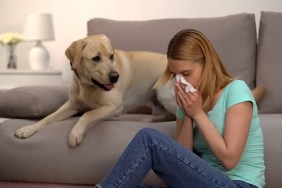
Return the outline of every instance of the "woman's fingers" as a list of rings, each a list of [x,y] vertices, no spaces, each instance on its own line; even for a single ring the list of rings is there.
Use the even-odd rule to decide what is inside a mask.
[[[187,106],[191,105],[191,101],[192,102],[189,96],[189,93],[187,93],[183,90],[179,84],[176,84],[177,94],[177,95],[182,106],[186,106],[189,105]]]

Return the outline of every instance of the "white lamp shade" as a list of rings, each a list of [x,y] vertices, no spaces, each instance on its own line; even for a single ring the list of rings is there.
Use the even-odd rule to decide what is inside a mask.
[[[54,40],[54,32],[52,19],[52,15],[50,14],[27,14],[25,18],[24,30],[23,35],[24,33],[24,39],[28,41],[36,41],[41,40],[39,41],[50,40]]]

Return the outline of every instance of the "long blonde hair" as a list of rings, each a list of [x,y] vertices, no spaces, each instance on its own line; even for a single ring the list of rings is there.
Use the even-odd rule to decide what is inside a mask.
[[[202,75],[198,89],[202,96],[203,100],[203,107],[206,112],[212,108],[214,96],[215,96],[216,92],[223,88],[233,80],[223,65],[217,53],[210,42],[207,37],[200,32],[194,29],[184,29],[176,34],[170,41],[168,46],[167,55],[167,59],[184,60],[190,60],[194,61],[198,63],[203,63],[203,68]],[[156,84],[156,87],[160,87],[166,84],[173,76],[167,65],[166,70]]]

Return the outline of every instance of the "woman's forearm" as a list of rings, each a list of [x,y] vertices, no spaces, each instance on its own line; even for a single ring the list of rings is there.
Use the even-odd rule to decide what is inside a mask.
[[[193,135],[192,120],[189,118],[185,118],[185,120],[183,121],[177,121],[177,127],[176,140],[185,147],[190,150],[192,150],[193,146]]]

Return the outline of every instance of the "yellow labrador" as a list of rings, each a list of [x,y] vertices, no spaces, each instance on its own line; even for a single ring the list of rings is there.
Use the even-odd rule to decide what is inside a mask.
[[[76,124],[72,129],[69,135],[69,145],[73,147],[77,146],[82,142],[85,131],[90,123],[95,123],[134,109],[145,104],[152,99],[155,94],[153,88],[155,83],[164,71],[167,65],[167,60],[165,55],[156,53],[144,52],[127,52],[118,50],[114,50],[109,39],[104,35],[94,35],[83,39],[75,41],[67,48],[66,55],[70,61],[72,69],[74,72],[69,94],[69,98],[67,102],[61,106],[58,110],[34,124],[22,128],[16,131],[15,135],[20,138],[27,138],[33,135],[43,127],[57,121],[65,119],[72,116],[78,112],[86,104],[92,109],[86,112],[81,116]]]

